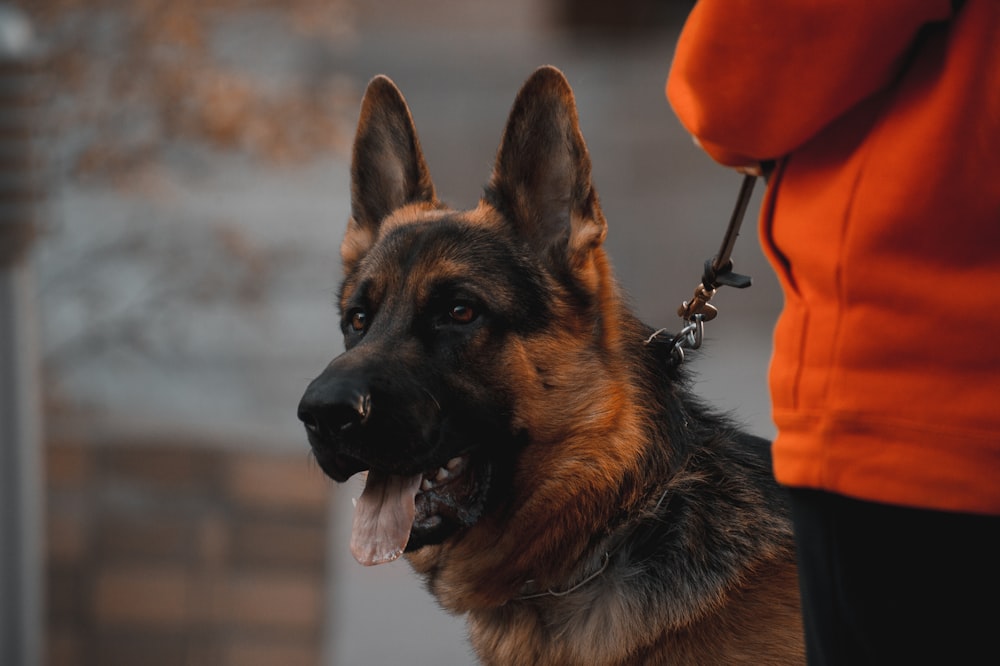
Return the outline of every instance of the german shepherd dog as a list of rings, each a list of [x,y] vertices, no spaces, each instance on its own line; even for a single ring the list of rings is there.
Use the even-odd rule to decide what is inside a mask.
[[[667,344],[630,312],[618,290],[602,245],[608,228],[590,177],[590,157],[580,131],[572,90],[560,71],[544,66],[527,79],[513,106],[484,195],[475,210],[457,212],[438,201],[405,100],[392,82],[381,75],[371,81],[364,97],[353,151],[351,216],[341,248],[344,276],[338,297],[345,348],[308,387],[297,410],[320,468],[338,483],[366,471],[366,484],[355,510],[350,547],[358,562],[371,566],[405,555],[445,610],[467,616],[471,643],[482,663],[504,665],[695,664],[783,664],[804,662],[793,540],[782,493],[772,478],[767,442],[743,433],[693,398]]]

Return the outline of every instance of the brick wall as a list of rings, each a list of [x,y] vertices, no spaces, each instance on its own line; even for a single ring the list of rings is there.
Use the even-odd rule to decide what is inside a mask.
[[[100,444],[55,441],[47,446],[48,520],[47,607],[48,619],[47,662],[50,666],[181,665],[315,665],[320,663],[325,611],[328,483],[306,454],[272,455],[214,450],[203,447],[136,443]]]

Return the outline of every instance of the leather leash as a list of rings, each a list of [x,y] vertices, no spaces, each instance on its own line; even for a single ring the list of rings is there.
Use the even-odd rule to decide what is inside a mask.
[[[718,253],[712,258],[705,261],[703,276],[690,301],[684,301],[678,310],[678,316],[684,320],[685,325],[671,340],[674,363],[678,365],[684,361],[684,349],[698,349],[702,344],[704,323],[713,319],[718,315],[718,309],[709,302],[721,286],[729,286],[740,289],[751,286],[751,277],[733,272],[732,253],[757,179],[756,175],[746,175],[742,181],[735,206]],[[666,329],[659,329],[646,340],[647,344],[663,334],[667,333]]]

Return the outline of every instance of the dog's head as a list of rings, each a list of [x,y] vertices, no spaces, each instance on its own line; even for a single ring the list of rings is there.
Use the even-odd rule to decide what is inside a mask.
[[[438,202],[406,102],[389,78],[376,77],[365,93],[352,160],[352,213],[341,249],[345,276],[338,296],[345,349],[309,386],[298,408],[316,459],[325,473],[339,482],[367,470],[367,484],[356,508],[351,547],[357,560],[375,565],[429,544],[440,543],[492,513],[513,511],[529,489],[517,490],[525,464],[545,465],[546,452],[565,437],[567,427],[584,428],[606,416],[589,410],[605,387],[600,378],[601,350],[612,342],[613,327],[602,325],[602,309],[612,290],[601,245],[607,228],[590,180],[590,160],[579,128],[571,89],[560,71],[547,66],[535,72],[518,94],[497,154],[495,167],[478,208],[457,212]],[[518,462],[528,446],[539,449],[531,463]]]

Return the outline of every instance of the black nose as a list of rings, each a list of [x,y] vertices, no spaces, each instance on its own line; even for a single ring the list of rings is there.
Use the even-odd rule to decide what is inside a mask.
[[[359,387],[343,386],[316,386],[315,382],[307,390],[298,407],[298,417],[309,431],[319,435],[333,436],[364,424],[368,419],[371,412],[371,397],[368,391]]]

